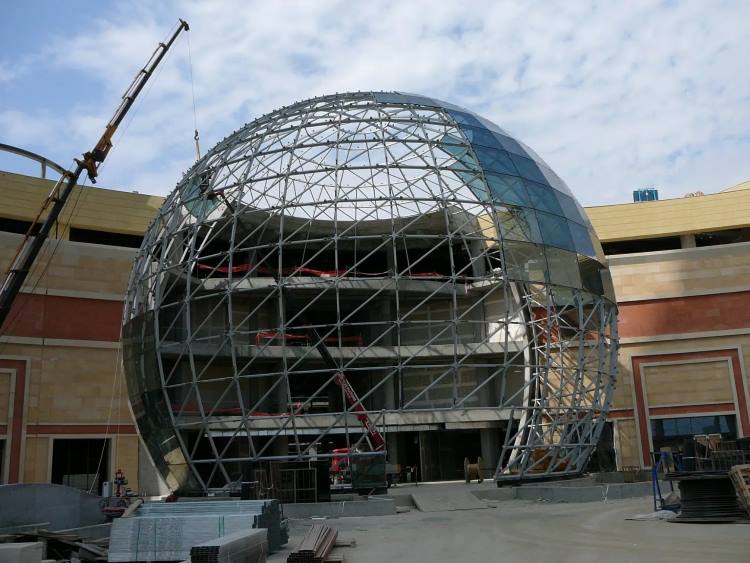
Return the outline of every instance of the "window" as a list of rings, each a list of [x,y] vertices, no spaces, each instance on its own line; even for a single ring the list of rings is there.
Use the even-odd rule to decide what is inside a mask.
[[[605,255],[625,254],[680,249],[681,245],[680,237],[661,237],[659,238],[654,238],[625,241],[619,241],[604,243],[602,244]]]
[[[32,224],[31,221],[27,221],[5,218],[0,218],[0,231],[25,235],[28,231]],[[38,234],[41,224],[37,223],[32,231],[32,234]]]
[[[750,229],[726,229],[728,230],[700,233],[695,233],[695,242],[697,247],[711,246],[715,245],[730,244],[741,242],[745,242],[750,240]]]
[[[52,466],[52,483],[65,485],[83,490],[91,490],[101,494],[102,483],[109,479],[109,440],[93,438],[80,439],[54,438],[53,443]]]
[[[135,248],[139,248],[143,240],[142,236],[127,234],[71,227],[70,232],[70,240],[76,242],[82,242],[96,244]]]
[[[672,448],[676,450],[682,449],[684,440],[690,440],[697,434],[721,434],[724,439],[736,439],[736,419],[734,415],[709,415],[705,416],[651,419],[653,447],[654,451],[659,451],[663,448]]]

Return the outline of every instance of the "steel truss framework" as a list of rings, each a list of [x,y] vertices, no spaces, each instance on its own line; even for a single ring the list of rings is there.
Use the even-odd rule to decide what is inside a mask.
[[[519,479],[581,472],[597,442],[610,403],[616,373],[616,309],[611,282],[599,243],[583,210],[557,175],[532,151],[497,126],[462,108],[421,96],[376,92],[333,95],[296,103],[255,120],[222,141],[188,171],[153,221],[134,264],[124,316],[124,357],[130,397],[141,433],[156,464],[173,488],[203,490],[222,487],[239,478],[246,461],[325,458],[330,439],[367,453],[367,435],[334,383],[335,372],[322,362],[313,339],[322,338],[382,432],[468,422],[496,429],[501,436],[496,479]]]

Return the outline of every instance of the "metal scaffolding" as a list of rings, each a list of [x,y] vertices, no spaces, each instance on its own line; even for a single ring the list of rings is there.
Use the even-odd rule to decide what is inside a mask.
[[[415,95],[369,92],[325,96],[287,106],[251,122],[219,143],[186,173],[154,219],[134,264],[124,315],[124,359],[130,397],[139,428],[158,468],[173,488],[208,490],[239,480],[247,461],[325,459],[331,442],[367,453],[367,432],[334,382],[337,372],[324,362],[313,338],[320,337],[383,433],[472,425],[497,429],[500,438],[496,479],[528,479],[581,472],[597,442],[608,410],[616,374],[616,304],[604,256],[587,216],[562,180],[530,149],[490,122],[454,105]]]

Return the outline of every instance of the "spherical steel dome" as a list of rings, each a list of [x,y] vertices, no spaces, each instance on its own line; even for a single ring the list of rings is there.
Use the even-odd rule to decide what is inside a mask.
[[[366,410],[375,428],[388,432],[388,457],[397,457],[399,432],[445,432],[457,428],[480,428],[497,435],[492,469],[498,479],[534,478],[582,471],[597,441],[609,406],[616,370],[616,308],[610,275],[599,243],[586,214],[564,182],[531,149],[494,124],[463,108],[426,97],[402,93],[362,92],[319,97],[287,106],[254,120],[220,142],[185,174],[163,205],[147,233],[132,272],[125,309],[123,346],[128,389],[139,429],[158,468],[174,489],[201,490],[224,487],[241,479],[249,461],[323,459],[337,446],[366,454],[374,447],[360,410]],[[336,380],[341,370],[359,398],[351,403]]]

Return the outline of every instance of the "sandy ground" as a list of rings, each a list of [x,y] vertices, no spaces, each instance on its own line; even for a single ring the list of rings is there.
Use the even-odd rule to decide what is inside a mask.
[[[417,562],[630,562],[723,562],[750,562],[750,526],[743,524],[679,524],[660,521],[627,521],[626,517],[653,511],[650,496],[639,499],[573,504],[520,501],[489,501],[494,506],[486,509],[437,512],[421,512],[413,508],[410,512],[390,516],[329,519],[326,523],[338,529],[340,538],[357,540],[354,548],[336,548],[335,553],[344,552],[346,563],[362,563],[400,561]],[[290,543],[285,550],[268,558],[272,562],[285,561],[291,547],[297,545],[312,520],[297,520],[292,522]]]

